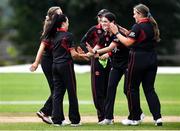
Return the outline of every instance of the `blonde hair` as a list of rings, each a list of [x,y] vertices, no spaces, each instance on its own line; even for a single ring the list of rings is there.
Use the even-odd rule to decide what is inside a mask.
[[[154,35],[154,41],[155,39],[158,43],[160,40],[160,33],[157,22],[156,21],[151,14],[149,9],[146,5],[142,4],[139,4],[135,6],[134,9],[136,12],[140,14],[144,17],[148,17],[149,18],[152,25],[153,25]]]
[[[61,8],[57,6],[54,6],[50,8],[49,9],[45,18],[43,27],[43,31],[41,37],[41,38],[44,37],[47,32],[48,28],[52,22],[52,21],[54,17],[56,13],[57,15],[57,11],[58,9],[61,10],[61,15],[62,13],[62,12]]]

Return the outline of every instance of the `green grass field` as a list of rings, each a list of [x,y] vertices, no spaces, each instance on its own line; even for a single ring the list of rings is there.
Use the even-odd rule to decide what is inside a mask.
[[[2,73],[0,76],[0,116],[34,116],[35,112],[38,111],[43,104],[39,103],[38,102],[46,100],[49,94],[49,91],[47,83],[43,74],[28,74],[24,73],[20,74],[12,73]],[[135,127],[129,127],[123,126],[118,123],[112,126],[100,126],[95,123],[89,123],[77,128],[67,127],[56,128],[42,123],[9,123],[3,124],[5,123],[0,123],[0,130],[55,130],[59,129],[66,130],[73,130],[71,129],[80,130],[90,130],[88,129],[97,130],[127,130],[125,129],[134,130],[163,130],[180,129],[180,123],[174,123],[165,123],[163,127],[156,127],[151,123],[143,123],[142,125]],[[159,74],[157,77],[155,87],[156,85],[156,91],[160,99],[162,108],[162,116],[180,116],[180,94],[179,96],[180,88],[180,74],[173,75]],[[90,83],[90,73],[76,75],[77,81],[78,95],[79,101],[86,101],[91,102],[92,100],[91,90]],[[126,99],[123,93],[123,78],[118,87],[117,96],[116,94],[115,110],[114,115],[121,116],[128,116],[127,104]],[[80,114],[86,116],[92,115],[96,116],[96,111],[93,104],[79,104],[80,110]],[[144,95],[143,91],[141,89],[141,105],[144,112],[147,116],[151,116]],[[10,104],[7,102],[17,102],[28,101],[33,101],[38,103],[32,104],[34,103],[28,104]],[[67,115],[68,109],[68,105],[65,103],[64,108],[65,115]],[[65,96],[65,101],[67,101],[67,96]]]

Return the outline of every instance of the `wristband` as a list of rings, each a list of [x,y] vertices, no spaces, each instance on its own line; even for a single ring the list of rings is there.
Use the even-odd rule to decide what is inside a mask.
[[[116,31],[115,36],[116,36],[121,33],[117,32]]]

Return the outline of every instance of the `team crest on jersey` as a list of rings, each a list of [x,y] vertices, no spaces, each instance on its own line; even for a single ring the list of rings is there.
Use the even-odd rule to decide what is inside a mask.
[[[132,32],[128,35],[131,37],[135,37],[135,32]]]
[[[95,75],[98,76],[100,75],[100,72],[99,71],[95,71]]]
[[[101,34],[102,32],[99,28],[97,31],[98,34]]]
[[[109,41],[109,37],[106,37],[106,41]]]

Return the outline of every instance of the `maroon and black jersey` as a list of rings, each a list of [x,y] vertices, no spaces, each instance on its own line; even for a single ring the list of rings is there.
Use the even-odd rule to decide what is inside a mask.
[[[56,34],[53,42],[53,63],[62,63],[67,62],[71,60],[72,60],[71,54],[70,52],[71,48],[75,46],[73,37],[72,33],[68,32],[66,32],[62,29],[60,28]]]
[[[119,68],[123,69],[127,68],[128,59],[129,55],[129,49],[120,42],[114,34],[113,37],[113,42],[117,43],[117,45],[112,51],[112,66],[115,68]]]
[[[102,47],[103,46],[108,46],[112,43],[110,42],[114,42],[117,43],[117,47],[116,47],[112,50],[112,54],[111,59],[112,67],[117,68],[121,68],[123,69],[127,67],[128,58],[129,54],[129,49],[120,42],[115,35],[110,35],[106,33],[104,33],[104,39],[100,39],[104,41],[105,42],[100,42],[100,44],[103,43]],[[123,36],[124,34],[120,28],[119,27],[119,31]]]
[[[154,39],[154,33],[153,26],[150,22],[149,19],[145,19],[143,20],[139,23],[138,24],[134,24],[128,36],[129,37],[136,40],[136,42],[130,47],[133,48],[135,50],[143,50],[150,51],[154,49],[156,42]]]
[[[80,48],[81,47],[87,54],[88,51],[86,47],[86,42],[92,46],[90,47],[94,47],[97,43],[98,44],[100,40],[102,37],[104,31],[103,30],[100,24],[97,25],[92,27],[88,30],[88,31],[83,37],[81,40]]]
[[[52,57],[52,48],[53,44],[52,46],[52,41],[48,39],[42,39],[41,43],[42,41],[44,45],[45,43],[45,48],[43,54],[43,56],[48,57]]]

